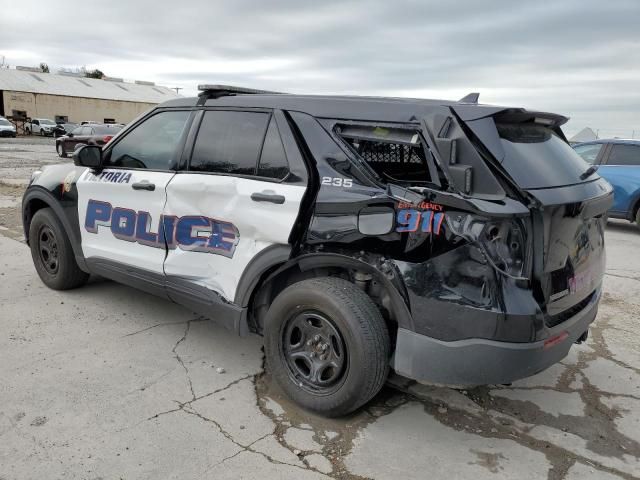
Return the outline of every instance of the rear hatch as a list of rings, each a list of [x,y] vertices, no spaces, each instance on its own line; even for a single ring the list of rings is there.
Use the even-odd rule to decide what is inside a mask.
[[[547,326],[557,325],[587,305],[602,280],[605,270],[604,232],[607,212],[613,201],[611,186],[589,169],[589,165],[570,147],[559,127],[567,118],[551,114],[518,110],[492,110],[488,116],[481,116],[482,106],[475,106],[477,114],[470,114],[472,107],[468,106],[458,118],[465,123],[487,154],[493,157],[497,169],[510,179],[530,207],[533,254],[530,274],[536,298],[547,314]]]

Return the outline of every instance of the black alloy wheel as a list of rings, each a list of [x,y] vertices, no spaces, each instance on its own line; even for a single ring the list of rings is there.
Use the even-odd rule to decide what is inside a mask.
[[[55,233],[53,231],[48,225],[42,225],[38,233],[38,247],[39,257],[43,267],[44,267],[49,274],[53,275],[57,274],[59,266],[58,251],[58,244]]]
[[[344,378],[347,364],[347,352],[343,337],[332,321],[324,314],[318,311],[308,310],[296,314],[283,324],[283,337],[281,343],[281,354],[288,369],[289,375],[292,381],[311,393],[329,393],[339,387],[341,382]]]

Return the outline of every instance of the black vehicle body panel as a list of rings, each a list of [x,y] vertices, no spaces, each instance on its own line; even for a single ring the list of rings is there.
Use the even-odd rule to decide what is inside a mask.
[[[22,202],[22,215],[24,235],[27,243],[29,243],[29,228],[31,219],[37,210],[41,208],[52,208],[61,221],[71,243],[78,266],[85,272],[89,272],[82,250],[80,229],[78,217],[78,194],[75,181],[87,169],[70,164],[62,164],[47,166],[30,185],[25,192]]]
[[[359,97],[334,97],[259,94],[225,96],[213,99],[176,99],[158,106],[162,109],[267,108],[276,110],[279,122],[288,122],[296,139],[284,139],[288,155],[294,151],[305,160],[307,172],[298,172],[309,185],[288,245],[266,253],[252,262],[240,281],[235,299],[224,299],[178,278],[153,278],[103,259],[85,262],[80,243],[75,186],[63,187],[63,177],[79,167],[66,166],[46,170],[26,191],[24,203],[25,234],[28,239],[29,202],[36,198],[57,203],[56,212],[63,216],[81,268],[151,291],[211,317],[224,313],[226,326],[241,334],[262,330],[256,310],[268,306],[268,295],[262,288],[291,273],[330,269],[366,274],[362,286],[371,294],[377,289],[386,292],[382,308],[398,328],[396,350],[390,365],[401,374],[424,381],[459,384],[504,383],[536,373],[561,359],[595,318],[604,270],[604,225],[612,197],[610,186],[596,175],[584,182],[541,189],[522,189],[508,173],[494,118],[532,122],[541,121],[564,139],[560,126],[568,119],[554,114],[502,107],[433,100]],[[338,134],[341,125],[372,124],[415,131],[428,152],[431,172],[440,188],[429,185],[418,192],[402,186],[391,188],[372,175]],[[522,234],[522,258],[514,272],[498,262],[482,236],[494,224]],[[440,214],[438,227],[420,231],[398,231],[398,214],[404,209]],[[462,191],[453,152],[474,172],[470,191]],[[349,188],[324,182],[328,179],[350,180]],[[547,348],[545,341],[562,333],[563,340]],[[189,151],[190,134],[184,151]]]

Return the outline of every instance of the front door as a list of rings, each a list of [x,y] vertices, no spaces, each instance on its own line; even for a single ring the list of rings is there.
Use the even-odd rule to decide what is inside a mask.
[[[204,112],[187,170],[178,173],[168,186],[165,216],[175,219],[172,239],[165,262],[165,272],[169,285],[177,283],[197,295],[215,294],[212,298],[222,297],[224,301],[237,303],[236,292],[238,284],[249,263],[273,245],[288,246],[289,236],[294,225],[306,187],[306,179],[291,174],[280,132],[288,128],[285,119],[268,111],[250,111],[210,110]]]
[[[161,279],[166,249],[166,244],[161,219],[166,200],[166,187],[175,174],[175,170],[182,147],[190,113],[186,111],[162,111],[145,119],[131,130],[117,139],[103,154],[105,168],[100,172],[87,170],[77,183],[79,199],[78,204],[83,253],[90,267],[95,264],[100,270],[106,268],[122,273],[123,268],[131,274],[144,277],[145,273]]]

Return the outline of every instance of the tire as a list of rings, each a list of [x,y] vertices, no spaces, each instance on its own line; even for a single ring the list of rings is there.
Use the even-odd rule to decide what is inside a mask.
[[[382,387],[388,375],[390,354],[390,338],[384,319],[374,303],[365,293],[353,284],[340,278],[328,277],[304,280],[288,287],[277,296],[266,315],[264,327],[266,362],[270,373],[287,395],[302,407],[329,417],[343,416],[362,406],[377,394]]]
[[[44,137],[45,135],[45,134],[44,130],[40,129],[40,136]]]
[[[63,158],[67,158],[67,154],[62,143],[63,142],[57,142],[56,147],[57,152],[60,157]]]
[[[30,222],[29,241],[33,262],[38,274],[45,285],[55,290],[66,290],[75,288],[84,285],[90,276],[78,267],[71,244],[59,219],[50,208],[44,208],[37,211]]]
[[[640,228],[640,204],[636,209],[635,222],[637,227]]]

